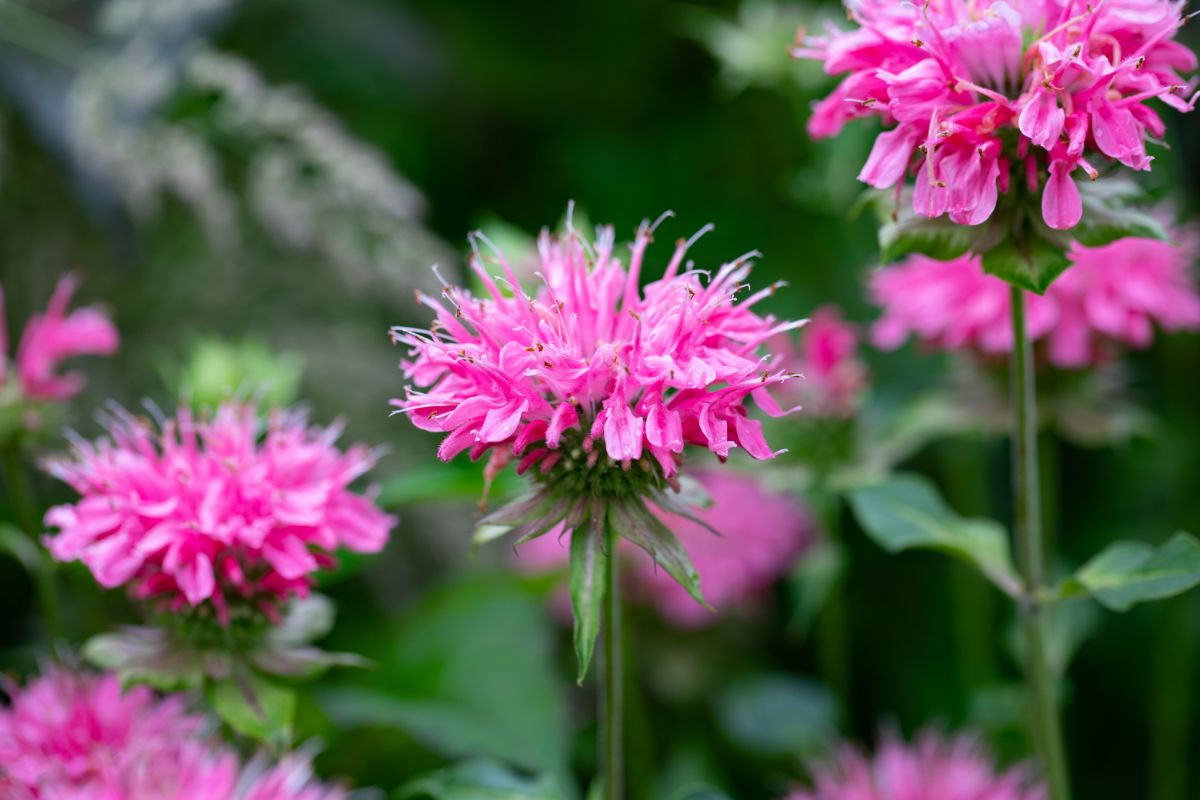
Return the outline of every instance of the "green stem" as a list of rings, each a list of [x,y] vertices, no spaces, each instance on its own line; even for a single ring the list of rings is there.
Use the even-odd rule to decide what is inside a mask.
[[[7,445],[0,450],[8,487],[9,499],[14,511],[18,524],[33,541],[40,556],[37,566],[28,569],[36,591],[48,634],[52,640],[63,639],[63,628],[59,602],[52,572],[52,563],[46,558],[37,539],[41,529],[34,493],[24,466],[20,447],[16,445]]]
[[[848,723],[851,719],[851,700],[848,651],[849,647],[847,606],[844,585],[845,579],[843,574],[833,582],[817,625],[818,666],[822,680],[841,701],[843,718]],[[822,477],[813,491],[811,503],[822,533],[830,543],[837,547],[841,547],[840,506],[838,496],[828,490]]]
[[[1149,743],[1150,773],[1150,800],[1186,800],[1189,772],[1189,730],[1193,697],[1192,679],[1195,638],[1192,634],[1193,613],[1190,597],[1177,597],[1164,604],[1164,615],[1157,638],[1151,685],[1152,696],[1150,709],[1151,721]]]
[[[1023,290],[1014,286],[1011,290],[1011,308],[1014,337],[1012,369],[1015,428],[1013,436],[1014,518],[1017,535],[1017,555],[1028,595],[1020,604],[1021,623],[1027,647],[1026,681],[1029,696],[1033,737],[1045,771],[1051,800],[1070,800],[1070,789],[1057,703],[1056,683],[1048,662],[1045,644],[1045,622],[1041,605],[1029,598],[1044,585],[1044,556],[1041,532],[1041,514],[1035,390],[1031,345],[1026,332]]]
[[[603,687],[601,699],[601,763],[604,777],[603,796],[605,800],[623,800],[622,715],[622,679],[621,610],[618,553],[619,536],[610,524],[605,530],[605,544],[608,555],[606,568],[605,609],[603,644]]]

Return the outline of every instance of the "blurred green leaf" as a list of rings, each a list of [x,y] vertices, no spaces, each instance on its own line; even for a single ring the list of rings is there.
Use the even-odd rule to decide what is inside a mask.
[[[828,742],[837,732],[837,702],[829,690],[816,682],[789,675],[761,674],[739,679],[721,692],[716,701],[717,719],[724,734],[747,753],[766,758],[794,757],[813,750]]]
[[[5,523],[0,523],[0,553],[6,553],[15,559],[30,574],[47,571],[52,567],[44,551],[40,549],[34,539],[16,526]]]
[[[123,626],[115,631],[94,636],[82,646],[82,656],[87,662],[100,669],[115,672],[124,685],[145,684],[163,691],[200,688],[204,681],[207,667],[204,654],[192,648],[178,646],[162,628]],[[221,672],[228,672],[229,658],[221,658]]]
[[[395,474],[382,482],[377,503],[386,508],[396,508],[417,503],[474,500],[483,499],[484,487],[483,467],[479,464],[463,459],[448,463],[437,462],[425,466],[408,468]],[[522,480],[509,470],[497,476],[492,492],[501,497],[513,495],[524,485]]]
[[[253,672],[242,671],[231,678],[212,685],[207,689],[207,695],[217,716],[238,734],[267,744],[280,750],[290,744],[296,705],[295,690],[274,683]]]
[[[1138,603],[1167,598],[1186,591],[1200,583],[1200,540],[1182,531],[1157,548],[1143,542],[1122,541],[1112,544],[1065,581],[1059,591],[1061,596],[1067,597],[1084,592],[1090,593],[1097,601],[1114,611],[1126,611]]]
[[[893,263],[910,254],[919,253],[939,260],[949,260],[965,254],[971,247],[977,232],[973,227],[952,223],[948,218],[942,217],[932,219],[916,213],[912,207],[911,191],[904,191],[898,200],[891,192],[880,195],[876,202],[881,218],[881,225],[879,229],[880,261],[884,265]]]
[[[911,549],[929,549],[943,552],[971,563],[1002,590],[1014,597],[1021,593],[1021,582],[1013,567],[1004,528],[992,520],[962,518],[950,509],[931,482],[923,477],[912,474],[898,474],[885,482],[852,490],[849,494],[851,505],[859,522],[870,537],[886,550],[893,553]]]
[[[517,774],[502,764],[486,760],[477,760],[454,765],[411,782],[396,791],[393,800],[565,800],[566,796],[550,777],[528,777]]]
[[[1089,598],[1080,598],[1075,600],[1047,605],[1045,609],[1045,644],[1047,661],[1054,672],[1060,679],[1066,675],[1070,665],[1081,646],[1096,634],[1101,622],[1101,614],[1097,606]],[[1017,664],[1024,664],[1026,640],[1015,616],[1008,632],[1008,645]]]
[[[840,544],[823,538],[800,558],[788,576],[787,583],[792,609],[788,627],[790,631],[799,636],[806,636],[825,605],[833,589],[841,579],[845,568],[845,555]]]
[[[565,775],[571,738],[564,706],[563,687],[552,656],[552,628],[541,604],[511,575],[484,575],[463,579],[431,593],[392,631],[371,627],[361,650],[378,663],[377,669],[355,675],[357,684],[323,690],[317,697],[329,717],[342,726],[370,725],[400,728],[439,751],[455,756],[496,758],[540,773]]]

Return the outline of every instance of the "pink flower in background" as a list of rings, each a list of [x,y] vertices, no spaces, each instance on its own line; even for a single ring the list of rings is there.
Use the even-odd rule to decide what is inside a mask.
[[[359,552],[379,552],[396,521],[348,486],[372,467],[376,457],[366,446],[356,445],[343,452],[334,445],[340,429],[310,427],[303,412],[273,411],[263,424],[253,406],[226,403],[209,419],[197,420],[184,408],[157,429],[148,421],[118,410],[108,421],[109,437],[92,443],[77,440],[70,455],[47,462],[48,471],[74,488],[81,496],[77,502],[49,509],[45,523],[59,530],[45,540],[55,560],[84,562],[103,587],[130,586],[136,597],[165,597],[173,610],[210,603],[221,621],[227,622],[231,604],[250,605],[273,617],[279,601],[308,592],[315,571],[332,563],[331,553],[340,547]]]
[[[787,494],[767,490],[760,481],[746,474],[712,471],[693,474],[711,498],[711,506],[696,511],[696,516],[710,527],[660,510],[656,515],[668,525],[690,555],[699,574],[704,595],[718,615],[706,609],[637,547],[623,542],[629,565],[626,578],[632,595],[654,606],[667,622],[683,628],[708,625],[729,609],[756,599],[789,570],[796,559],[813,539],[813,524],[807,510]],[[556,530],[517,547],[514,564],[531,571],[545,571],[567,567],[569,539]],[[569,605],[564,596],[553,601],[565,618],[570,619]]]
[[[81,355],[112,355],[118,347],[119,337],[116,328],[104,313],[94,306],[67,312],[71,297],[78,287],[78,279],[68,274],[59,280],[45,313],[35,315],[28,321],[18,346],[16,361],[16,375],[23,396],[35,400],[66,400],[78,393],[84,385],[83,377],[77,373],[57,374],[63,360]],[[7,382],[9,366],[6,360],[7,338],[0,294],[0,383]]]
[[[789,337],[779,337],[780,348],[791,352],[786,361],[788,367],[799,373],[801,377],[787,385],[788,400],[795,398],[808,416],[831,417],[847,417],[855,415],[868,382],[867,368],[858,357],[858,334],[854,327],[843,319],[840,308],[828,304],[816,310],[800,335],[799,347],[794,347]]]
[[[274,767],[256,759],[243,769],[235,751],[209,735],[209,727],[203,717],[186,712],[181,696],[158,697],[146,686],[123,690],[114,674],[75,673],[55,667],[23,688],[6,686],[11,703],[0,711],[0,790],[6,800],[266,800],[340,800],[347,793],[314,783],[308,758],[298,754],[285,755]]]
[[[1110,358],[1117,345],[1143,349],[1152,342],[1154,324],[1170,332],[1200,329],[1200,298],[1190,273],[1197,249],[1191,236],[1179,245],[1149,239],[1125,238],[1094,249],[1074,243],[1068,254],[1072,264],[1043,296],[1026,295],[1028,332],[1052,365],[1065,369],[1082,369]],[[871,297],[884,311],[872,330],[872,341],[887,350],[898,346],[911,335],[942,350],[975,350],[987,356],[1010,353],[1013,339],[1009,311],[1009,285],[984,272],[979,258],[967,255],[946,263],[915,255],[904,262],[876,272],[870,283]]]
[[[893,737],[886,738],[873,758],[850,746],[843,746],[831,760],[814,768],[813,789],[797,790],[788,796],[788,800],[1046,800],[1046,789],[1021,768],[998,772],[990,755],[975,739],[968,737],[949,739],[933,732],[925,732],[909,745]]]
[[[846,4],[855,27],[846,32],[831,25],[824,36],[809,37],[794,55],[822,60],[827,74],[846,76],[834,92],[815,106],[808,128],[813,137],[835,136],[849,119],[876,115],[890,128],[878,136],[859,178],[880,190],[901,184],[909,173],[915,175],[914,211],[933,218],[945,214],[957,224],[976,225],[988,219],[1012,180],[1026,180],[1032,193],[1041,192],[1043,218],[1052,229],[1072,228],[1081,220],[1082,202],[1073,174],[1077,168],[1094,180],[1098,170],[1085,158],[1094,155],[1116,161],[1136,171],[1151,168],[1144,142],[1164,136],[1165,124],[1147,102],[1155,97],[1179,111],[1190,111],[1196,103],[1195,83],[1179,76],[1196,68],[1196,55],[1173,38],[1184,21],[1184,3],[1167,0],[1112,0],[1096,3],[1068,0],[1012,3],[996,0],[964,3],[953,0],[907,3],[896,0],[855,0]]]
[[[760,460],[775,455],[764,439],[759,422],[748,415],[745,401],[751,396],[767,414],[782,414],[767,390],[791,377],[757,351],[770,336],[798,326],[758,315],[752,309],[773,287],[737,301],[750,271],[750,254],[720,268],[711,277],[683,263],[690,242],[679,241],[663,276],[640,288],[642,264],[655,227],[643,222],[632,245],[628,270],[614,254],[613,228],[599,228],[594,243],[572,230],[560,238],[543,231],[538,241],[543,286],[527,296],[501,253],[495,253],[504,277],[493,277],[477,253],[470,263],[489,294],[479,299],[463,288],[446,286],[443,301],[418,295],[437,315],[430,331],[394,328],[393,340],[411,348],[403,367],[410,385],[404,398],[392,401],[419,428],[446,434],[437,453],[445,461],[466,450],[474,459],[493,448],[520,457],[519,472],[536,464],[545,473],[561,458],[564,440],[581,444],[593,464],[603,451],[613,462],[628,465],[652,455],[668,478],[674,474],[686,443],[704,445],[723,460],[737,446]]]

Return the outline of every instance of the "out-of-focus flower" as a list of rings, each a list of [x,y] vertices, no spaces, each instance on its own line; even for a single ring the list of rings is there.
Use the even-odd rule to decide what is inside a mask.
[[[796,399],[808,416],[829,417],[849,417],[856,413],[869,378],[866,367],[858,357],[858,334],[854,327],[843,319],[840,308],[830,305],[817,309],[801,333],[798,347],[793,347],[790,338],[780,337],[779,345],[791,351],[786,363],[803,377],[788,384],[788,400]]]
[[[340,429],[310,427],[303,412],[272,410],[263,425],[254,406],[226,403],[211,418],[196,420],[186,408],[160,426],[117,409],[108,421],[109,437],[93,443],[77,440],[69,456],[47,461],[48,472],[72,486],[82,496],[76,503],[53,507],[46,515],[47,524],[59,530],[45,540],[55,560],[84,562],[103,587],[127,585],[138,598],[161,597],[172,610],[209,604],[219,619],[227,624],[231,608],[257,610],[275,619],[281,601],[308,593],[315,571],[332,563],[332,552],[341,547],[360,552],[380,551],[395,520],[376,507],[371,498],[351,492],[348,486],[372,467],[376,457],[366,446],[356,445],[343,452],[334,445]]]
[[[969,3],[942,0],[913,4],[882,0],[857,0],[847,5],[856,27],[846,32],[831,25],[824,36],[810,37],[794,54],[823,60],[827,74],[847,76],[829,97],[817,104],[808,126],[812,136],[837,135],[846,121],[859,116],[879,116],[890,128],[878,136],[859,179],[881,190],[899,184],[910,171],[915,173],[914,211],[933,218],[945,214],[956,223],[976,226],[988,219],[1012,181],[1025,181],[1031,194],[1041,194],[1042,215],[1050,228],[1069,229],[1080,222],[1083,200],[1071,174],[1078,168],[1095,180],[1098,170],[1084,157],[1094,154],[1142,171],[1151,167],[1144,142],[1164,136],[1165,124],[1146,101],[1155,98],[1182,112],[1195,107],[1194,83],[1179,76],[1196,68],[1196,55],[1174,38],[1184,21],[1184,3],[1167,0],[1117,0],[1088,4],[1065,0],[1011,4],[998,0]]]
[[[1044,787],[1020,767],[1003,772],[998,771],[990,754],[973,738],[962,736],[951,739],[933,732],[924,732],[911,745],[892,737],[886,738],[873,758],[850,746],[843,746],[832,759],[814,770],[814,788],[797,790],[788,796],[788,800],[947,800],[1043,800],[1047,796]]]
[[[691,628],[710,624],[726,612],[759,598],[771,584],[787,571],[813,538],[813,523],[807,511],[788,494],[767,490],[757,478],[734,472],[703,471],[692,475],[711,498],[711,505],[696,512],[697,521],[662,512],[656,512],[689,552],[699,573],[704,595],[718,614],[704,608],[642,552],[630,545],[625,549],[630,568],[625,574],[631,595],[653,605],[665,620],[679,627]],[[566,568],[569,544],[560,529],[518,547],[514,557],[516,566],[529,571],[546,571]],[[563,597],[551,601],[569,617],[569,607],[562,604]]]
[[[105,313],[96,307],[88,307],[68,312],[70,299],[78,287],[78,280],[71,274],[59,279],[45,313],[33,315],[27,323],[18,345],[14,370],[9,367],[6,356],[7,344],[1,294],[0,299],[0,383],[7,385],[14,371],[21,397],[32,401],[59,401],[68,399],[83,389],[84,377],[77,373],[60,374],[59,370],[64,360],[81,355],[110,355],[116,351],[120,340],[117,330]]]
[[[1197,250],[1190,236],[1178,245],[1149,239],[1125,238],[1094,249],[1074,243],[1068,254],[1073,265],[1041,296],[1026,296],[1027,331],[1052,365],[1065,369],[1081,369],[1105,361],[1121,346],[1144,348],[1152,342],[1155,323],[1167,331],[1200,330],[1200,298],[1189,271]],[[987,356],[1009,354],[1013,344],[1009,285],[984,272],[978,257],[966,256],[946,262],[915,255],[903,263],[880,270],[871,278],[871,297],[884,309],[871,334],[876,346],[896,348],[910,335],[943,350],[973,350]]]
[[[489,477],[515,457],[519,474],[529,474],[537,486],[533,495],[485,517],[480,530],[495,526],[515,530],[519,543],[544,535],[560,523],[572,531],[586,530],[595,555],[602,537],[615,533],[642,547],[699,601],[697,577],[686,553],[646,506],[647,500],[676,513],[690,513],[668,490],[678,490],[677,472],[686,444],[703,445],[723,461],[737,447],[757,459],[774,458],[759,421],[748,414],[748,398],[773,417],[784,414],[768,391],[795,376],[780,367],[778,357],[759,353],[768,339],[802,325],[757,314],[752,307],[775,290],[772,286],[738,302],[755,253],[744,255],[708,276],[683,261],[693,240],[679,240],[662,277],[640,287],[643,260],[657,224],[641,223],[632,244],[628,270],[616,256],[613,228],[598,228],[594,243],[574,229],[568,214],[567,234],[555,237],[544,229],[538,241],[543,287],[532,296],[525,293],[502,252],[493,253],[503,275],[493,277],[478,248],[470,264],[488,293],[479,299],[463,288],[446,285],[444,301],[417,294],[437,315],[430,331],[395,327],[392,340],[408,346],[406,397],[392,401],[419,428],[446,434],[437,453],[445,461],[466,450],[475,459],[490,451]]]
[[[144,686],[123,690],[115,675],[79,673],[53,668],[23,688],[7,686],[11,704],[0,711],[0,786],[7,800],[262,800],[334,800],[345,797],[345,792],[313,782],[309,760],[301,754],[289,754],[272,767],[257,759],[243,769],[235,752],[209,735],[205,719],[186,712],[181,695],[160,698]]]

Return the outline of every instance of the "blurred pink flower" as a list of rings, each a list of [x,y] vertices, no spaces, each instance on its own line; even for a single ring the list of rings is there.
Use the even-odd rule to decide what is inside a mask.
[[[1147,239],[1125,238],[1094,249],[1074,243],[1068,254],[1072,264],[1042,296],[1026,295],[1027,330],[1052,365],[1065,369],[1082,369],[1110,358],[1116,345],[1143,348],[1152,343],[1154,323],[1169,331],[1200,330],[1200,298],[1189,272],[1197,250],[1191,238],[1178,245]],[[1009,311],[1010,287],[1000,279],[984,273],[979,258],[967,255],[946,263],[917,255],[900,264],[877,271],[869,286],[873,300],[883,308],[883,315],[873,326],[872,341],[887,350],[899,346],[910,335],[943,350],[971,349],[987,356],[1010,353],[1013,339]]]
[[[59,280],[45,313],[34,315],[27,323],[18,346],[16,361],[16,374],[23,396],[35,400],[66,400],[79,392],[85,383],[82,375],[76,373],[56,374],[63,360],[80,355],[112,355],[118,347],[119,337],[116,328],[102,311],[94,307],[81,308],[67,314],[67,306],[79,283],[73,275],[66,275]],[[0,384],[8,380],[7,335],[3,312],[3,297],[0,293]]]
[[[79,502],[54,507],[46,514],[46,523],[59,530],[45,541],[57,561],[82,560],[103,587],[129,585],[136,597],[165,597],[173,610],[210,602],[221,622],[227,622],[230,604],[251,605],[274,618],[279,600],[307,595],[315,571],[332,563],[331,553],[341,547],[360,552],[378,552],[396,521],[376,507],[370,498],[350,492],[349,485],[372,467],[376,456],[362,444],[341,452],[335,444],[340,428],[310,427],[303,412],[272,411],[263,425],[254,406],[226,403],[209,419],[196,421],[184,407],[157,432],[150,422],[119,410],[107,421],[110,437],[93,443],[76,440],[71,455],[47,461],[47,470],[81,494]]]
[[[786,573],[813,538],[813,523],[807,511],[789,495],[768,490],[756,478],[738,472],[695,472],[693,476],[711,497],[712,505],[696,511],[697,517],[712,528],[660,510],[654,513],[668,525],[690,555],[699,574],[704,595],[718,615],[704,608],[644,552],[626,541],[622,545],[629,568],[625,575],[631,595],[653,605],[665,620],[678,627],[690,628],[708,625],[729,609],[760,597],[772,583]],[[515,548],[514,564],[533,573],[567,568],[569,541],[560,528]],[[555,610],[563,619],[570,620],[570,604],[564,592],[551,599]]]
[[[795,348],[789,336],[779,336],[775,342],[787,355],[784,363],[802,377],[786,385],[785,394],[788,400],[798,402],[808,416],[831,417],[849,417],[855,414],[869,379],[865,365],[858,358],[858,334],[854,326],[843,319],[840,308],[835,305],[827,305],[816,310],[800,335],[799,346]]]
[[[489,295],[479,299],[463,288],[447,285],[442,294],[449,306],[420,293],[417,298],[437,313],[430,331],[393,328],[393,341],[408,345],[411,358],[403,363],[407,396],[392,403],[420,429],[446,433],[437,454],[445,461],[468,449],[474,459],[491,449],[521,457],[518,472],[536,465],[545,473],[562,457],[560,446],[569,430],[595,463],[601,452],[591,448],[601,441],[610,460],[627,465],[651,454],[669,479],[674,473],[686,443],[704,445],[723,460],[737,446],[759,460],[775,456],[744,404],[751,395],[767,414],[782,414],[767,389],[792,377],[757,351],[769,337],[799,325],[757,315],[751,308],[775,289],[771,287],[736,303],[750,270],[751,253],[721,267],[706,283],[701,272],[683,264],[689,243],[680,239],[663,277],[639,288],[643,258],[655,227],[643,222],[636,234],[627,270],[614,255],[613,228],[600,228],[593,243],[574,230],[556,238],[544,229],[538,241],[543,285],[533,296],[525,294],[501,252],[494,253],[504,276],[493,277],[478,252],[470,262]]]
[[[287,755],[272,768],[256,760],[243,770],[235,752],[208,734],[208,727],[202,716],[186,713],[181,696],[158,697],[146,686],[123,690],[114,674],[76,673],[54,667],[22,688],[7,686],[12,704],[0,710],[0,787],[6,800],[269,800],[337,800],[346,794],[313,782],[307,758],[297,754]]]
[[[846,4],[855,27],[846,32],[830,25],[824,36],[809,37],[794,55],[822,60],[827,74],[847,76],[831,95],[815,106],[808,128],[814,137],[834,136],[852,118],[877,115],[890,128],[878,136],[858,179],[878,189],[893,187],[915,173],[914,211],[933,218],[946,214],[956,223],[975,226],[988,219],[1012,180],[1026,180],[1032,193],[1041,192],[1043,218],[1052,229],[1071,228],[1081,220],[1081,195],[1071,175],[1078,168],[1094,180],[1098,173],[1084,156],[1095,154],[1143,171],[1151,167],[1144,141],[1163,137],[1165,124],[1146,102],[1155,97],[1179,111],[1190,111],[1196,103],[1195,83],[1179,76],[1196,68],[1196,55],[1174,38],[1184,21],[1184,3],[1167,0],[1117,0],[1088,4],[1070,0],[1012,3],[1002,1],[901,3],[894,0],[855,0]]]
[[[907,744],[893,737],[886,738],[873,759],[852,746],[843,746],[832,759],[814,770],[814,788],[797,790],[788,796],[788,800],[935,800],[1045,800],[1047,791],[1021,767],[997,773],[992,757],[975,739],[968,737],[949,739],[931,731],[918,736],[915,742]]]

